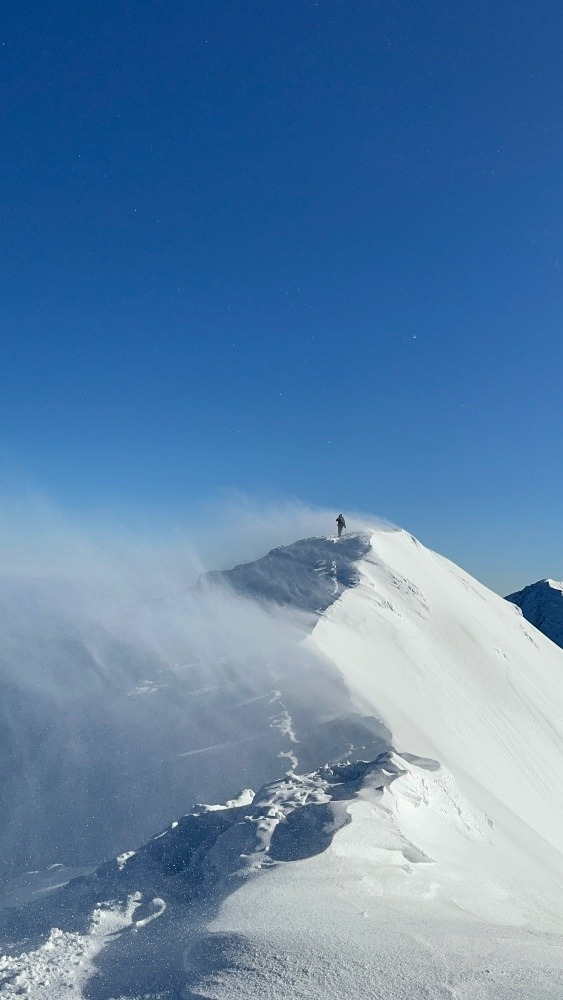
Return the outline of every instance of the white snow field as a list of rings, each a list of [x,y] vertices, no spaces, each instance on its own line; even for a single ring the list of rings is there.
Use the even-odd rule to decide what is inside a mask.
[[[227,805],[199,805],[174,820],[144,845],[122,842],[117,858],[59,888],[7,893],[0,915],[1,995],[39,1000],[173,1000],[315,1000],[340,998],[386,1000],[561,1000],[563,990],[563,652],[525,621],[518,610],[401,530],[380,529],[336,538],[306,539],[271,553],[262,560],[202,582],[204,588],[232,589],[242,611],[255,603],[272,625],[272,642],[283,647],[285,662],[252,663],[252,716],[237,718],[238,729],[226,748],[211,741],[186,749],[184,760],[208,761],[210,790],[233,783]],[[238,784],[242,752],[248,778],[267,776],[257,792]],[[214,711],[232,712],[232,690],[215,695]],[[214,786],[217,759],[222,773]]]

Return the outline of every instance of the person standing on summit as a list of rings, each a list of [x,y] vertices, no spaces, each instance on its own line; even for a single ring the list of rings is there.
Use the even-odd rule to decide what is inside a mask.
[[[341,512],[336,519],[336,521],[338,532],[338,537],[341,538],[342,530],[346,528],[346,522]]]

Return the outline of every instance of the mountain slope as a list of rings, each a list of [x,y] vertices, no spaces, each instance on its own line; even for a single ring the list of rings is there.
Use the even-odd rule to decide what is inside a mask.
[[[500,823],[502,810],[508,809],[559,851],[563,851],[563,828],[553,801],[554,788],[563,787],[563,689],[561,683],[563,653],[521,617],[517,610],[447,560],[425,548],[406,532],[374,534],[371,551],[360,563],[360,581],[354,592],[345,594],[318,623],[310,640],[341,672],[360,711],[377,706],[377,712],[391,730],[396,745],[439,760],[447,766],[487,811],[493,809]]]
[[[547,579],[530,585],[519,591],[507,596],[506,600],[518,606],[526,619],[558,646],[563,647],[563,583]]]
[[[321,1000],[327,997],[444,1000],[555,1000],[563,994],[563,833],[560,818],[563,777],[563,652],[528,624],[516,609],[404,532],[381,530],[340,539],[307,539],[201,584],[223,595],[244,593],[238,613],[257,600],[268,623],[270,642],[283,646],[273,703],[266,696],[272,676],[263,647],[262,675],[252,659],[245,664],[255,671],[251,704],[264,707],[240,723],[252,726],[252,756],[245,758],[246,773],[277,770],[255,794],[248,789],[222,806],[197,806],[142,847],[124,842],[119,857],[86,876],[4,912],[0,926],[7,956],[0,964],[4,993],[39,1000],[90,998],[254,1000]],[[235,796],[245,742],[242,730],[217,759],[214,746],[202,747],[196,759],[208,765],[209,786],[217,760]],[[235,703],[229,686],[214,694],[215,711],[230,714]],[[286,642],[284,629],[296,625],[299,639]]]

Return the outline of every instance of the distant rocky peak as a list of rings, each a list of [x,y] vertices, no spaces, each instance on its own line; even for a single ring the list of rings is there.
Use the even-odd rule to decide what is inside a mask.
[[[563,648],[563,582],[550,579],[545,579],[527,586],[520,591],[507,596],[506,599],[520,608],[524,617],[548,638],[556,644]]]

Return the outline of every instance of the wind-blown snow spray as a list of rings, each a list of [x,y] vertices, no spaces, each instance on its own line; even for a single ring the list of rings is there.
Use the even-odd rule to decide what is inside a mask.
[[[192,540],[182,537],[160,544],[114,530],[78,526],[46,507],[32,509],[15,524],[3,517],[5,570],[1,584],[0,723],[3,817],[0,832],[0,866],[19,871],[52,863],[89,864],[137,843],[198,800],[222,800],[237,786],[257,785],[282,773],[296,760],[294,726],[311,730],[315,719],[326,721],[342,713],[347,698],[343,685],[302,639],[315,621],[313,613],[259,602],[236,593],[220,576],[209,580]],[[332,515],[291,509],[271,515],[273,541],[289,541],[317,524],[330,526]],[[200,538],[200,549],[217,550],[219,530]],[[267,534],[268,512],[261,509],[257,528],[261,546]],[[231,508],[225,540],[223,565],[229,565],[228,541],[236,517]],[[256,547],[247,510],[243,518],[250,551]],[[307,759],[308,767],[324,762]]]

